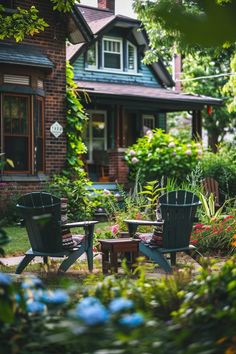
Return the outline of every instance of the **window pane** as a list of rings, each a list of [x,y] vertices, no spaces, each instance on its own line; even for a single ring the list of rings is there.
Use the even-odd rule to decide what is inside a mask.
[[[27,121],[28,107],[27,103],[28,101],[27,97],[8,96],[4,96],[3,105],[4,128],[4,132],[7,134],[11,134],[24,135],[28,133]]]
[[[118,54],[104,53],[104,66],[105,68],[109,68],[120,69],[121,67],[121,61],[120,54]]]
[[[96,66],[96,48],[95,43],[93,46],[88,49],[87,54],[87,64],[90,66]]]
[[[21,171],[26,171],[29,169],[28,154],[28,137],[16,137],[7,136],[5,139],[4,144],[5,156],[13,161],[14,165],[14,169],[8,166],[7,167],[8,170]]]
[[[105,124],[105,119],[103,114],[101,114],[97,113],[92,116],[92,134],[94,138],[103,138],[104,140]]]
[[[14,164],[14,171],[29,171],[29,134],[30,130],[29,121],[29,101],[27,96],[16,96],[4,94],[3,97],[3,134],[4,142],[3,147],[6,157],[12,160]],[[10,169],[9,165],[7,168]]]
[[[128,69],[130,70],[134,70],[135,68],[135,51],[133,46],[129,45],[128,46]]]

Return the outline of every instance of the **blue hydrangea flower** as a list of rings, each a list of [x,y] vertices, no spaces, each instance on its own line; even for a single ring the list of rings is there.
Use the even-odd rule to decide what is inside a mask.
[[[54,291],[48,291],[43,293],[41,297],[41,301],[42,301],[48,304],[62,304],[68,302],[69,298],[69,297],[66,291],[59,289],[58,289]]]
[[[109,319],[109,315],[107,309],[102,305],[98,299],[94,298],[86,298],[87,299],[82,300],[80,304],[77,305],[75,312],[75,316],[84,321],[85,324],[90,325],[96,325],[101,324],[105,322]],[[93,302],[93,299],[97,300]],[[90,301],[91,305],[88,305]]]
[[[27,307],[26,308],[28,313],[33,314],[41,314],[47,310],[46,305],[40,302],[36,301],[31,301],[27,303]]]
[[[101,302],[95,297],[89,296],[91,297],[87,297],[82,300],[81,301],[77,306],[78,309],[83,309],[83,308],[92,306],[97,304],[101,304]]]
[[[133,301],[125,298],[120,297],[122,298],[116,298],[112,300],[109,306],[109,311],[110,309],[111,313],[116,313],[125,310],[131,309],[133,306]]]
[[[122,317],[119,322],[120,324],[128,327],[131,328],[137,327],[144,323],[144,319],[142,315],[138,313],[134,313],[132,314],[127,314],[123,316]]]
[[[10,275],[9,277],[9,275],[4,273],[0,273],[0,285],[4,285],[7,286],[11,284],[12,283],[12,279]]]
[[[21,286],[23,289],[36,288],[37,288],[42,286],[42,282],[39,278],[35,277],[30,277],[32,278],[28,278],[23,281],[25,282],[22,282]]]

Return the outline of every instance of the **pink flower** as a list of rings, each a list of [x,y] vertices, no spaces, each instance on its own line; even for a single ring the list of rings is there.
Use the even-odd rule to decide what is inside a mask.
[[[188,149],[188,151],[187,149],[185,153],[187,154],[185,155],[191,155],[192,153],[192,151]]]
[[[170,142],[168,145],[169,148],[172,148],[176,146],[174,142]]]
[[[110,195],[111,193],[109,190],[105,189],[104,188],[103,193],[106,195]]]
[[[139,162],[139,159],[135,157],[134,156],[131,160],[132,163],[135,164]]]
[[[150,129],[146,131],[146,135],[150,137],[153,137],[153,134],[152,129],[151,131]]]
[[[202,150],[198,149],[197,152],[198,155],[202,155],[203,151],[202,153]]]
[[[130,150],[129,153],[131,156],[136,155],[136,152],[134,150]]]
[[[119,229],[119,225],[118,224],[114,224],[116,225],[111,226],[111,230],[114,235],[116,235],[118,233]]]

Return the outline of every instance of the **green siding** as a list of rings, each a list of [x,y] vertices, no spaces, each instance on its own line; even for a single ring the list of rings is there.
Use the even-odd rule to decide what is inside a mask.
[[[135,75],[124,73],[126,74],[119,73],[100,71],[99,70],[95,71],[85,69],[84,56],[82,55],[74,62],[74,70],[75,80],[93,81],[100,82],[118,83],[131,84],[137,84],[152,87],[161,87],[161,84],[157,80],[149,67],[142,64],[139,70],[139,75]]]

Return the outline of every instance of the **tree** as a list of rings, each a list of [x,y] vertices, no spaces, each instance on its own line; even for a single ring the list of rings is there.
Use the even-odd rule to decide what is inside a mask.
[[[10,13],[6,11],[3,5],[0,5],[0,40],[14,38],[17,42],[23,40],[26,35],[30,35],[32,36],[44,30],[48,25],[44,19],[39,17],[39,12],[35,6],[31,6],[29,9],[25,9],[18,7],[16,11]],[[75,0],[50,0],[53,5],[53,10],[63,12],[67,12],[71,10]]]
[[[134,0],[134,8],[143,22],[151,40],[151,47],[155,48],[156,37],[159,33],[160,27],[169,34],[169,39],[171,39],[180,46],[185,48],[198,46],[205,47],[216,47],[224,45],[226,42],[233,43],[236,41],[236,22],[235,18],[236,8],[236,0]]]
[[[220,53],[216,54],[213,50],[205,52],[195,52],[194,55],[189,54],[184,57],[183,64],[183,79],[184,77],[183,85],[184,91],[192,93],[221,98],[225,104],[220,107],[217,107],[203,112],[203,123],[208,132],[208,142],[213,151],[216,151],[216,146],[223,141],[224,137],[227,132],[233,132],[234,127],[236,127],[236,113],[230,113],[227,109],[227,104],[230,100],[229,95],[225,92],[224,87],[228,79],[227,73],[229,72],[230,60],[232,49],[225,50]],[[206,79],[194,79],[200,77],[202,78],[206,77]],[[216,75],[220,75],[215,77],[211,77],[212,75]],[[226,76],[222,76],[225,72]]]
[[[168,62],[176,50],[183,55],[183,65],[184,77],[189,79],[220,74],[225,74],[230,72],[230,60],[235,51],[236,31],[236,22],[233,15],[236,9],[236,0],[195,0],[191,1],[181,0],[134,0],[134,6],[140,20],[142,21],[150,39],[150,49],[145,56],[145,61],[149,63],[157,59],[159,55],[163,56],[166,63]],[[236,124],[234,115],[229,113],[225,105],[214,109],[211,115],[204,114],[204,124],[209,134],[209,143],[214,152],[216,150],[216,146],[223,138],[226,132],[225,129],[233,129]],[[187,92],[222,98],[224,102],[229,104],[232,99],[229,94],[232,90],[232,86],[236,84],[236,80],[231,79],[231,87],[226,90],[222,90],[229,77],[220,77],[203,80],[196,80],[186,81],[183,88]]]

